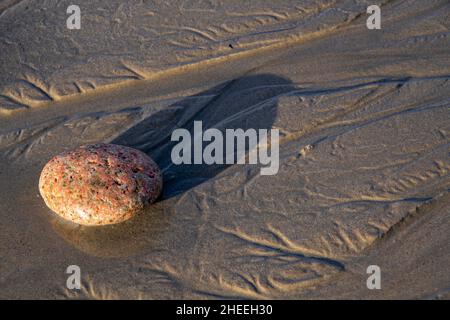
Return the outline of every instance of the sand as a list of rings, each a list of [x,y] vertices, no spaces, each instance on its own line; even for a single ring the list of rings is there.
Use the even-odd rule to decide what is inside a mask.
[[[266,298],[297,299],[390,299],[411,298],[430,299],[450,297],[450,160],[449,156],[450,130],[450,4],[446,1],[379,1],[382,12],[382,30],[367,30],[366,23],[368,1],[252,1],[250,5],[237,0],[223,1],[81,1],[81,30],[66,29],[68,1],[0,1],[0,298],[66,299],[169,299]],[[84,227],[62,221],[47,208],[38,191],[39,174],[47,161],[56,154],[86,143],[116,143],[136,148],[152,156],[164,172],[163,197],[137,217],[122,224],[102,227]],[[204,127],[280,129],[280,169],[275,176],[262,176],[258,165],[172,165],[170,134],[177,128],[192,129],[193,120],[203,121]],[[66,287],[68,265],[79,265],[81,272],[81,290],[71,290]],[[381,290],[368,290],[366,267],[377,264],[381,270]]]

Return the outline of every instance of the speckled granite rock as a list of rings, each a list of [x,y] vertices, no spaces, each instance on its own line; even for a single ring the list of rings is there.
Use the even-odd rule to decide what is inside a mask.
[[[131,218],[148,204],[154,202],[162,190],[162,176],[160,170],[155,162],[141,151],[124,146],[109,144],[93,144],[83,146],[56,156],[47,163],[41,173],[39,184],[39,190],[47,206],[63,218],[82,225],[102,225],[119,223]]]

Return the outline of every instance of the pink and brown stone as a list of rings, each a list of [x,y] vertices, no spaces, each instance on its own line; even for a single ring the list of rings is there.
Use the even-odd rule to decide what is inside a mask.
[[[60,216],[73,222],[84,225],[103,225],[119,223],[129,219],[139,212],[145,205],[153,203],[161,193],[162,187],[162,174],[156,163],[150,157],[138,150],[123,146],[111,144],[94,144],[82,146],[72,151],[65,152],[52,158],[45,166],[42,171],[39,182],[40,193],[48,207]]]

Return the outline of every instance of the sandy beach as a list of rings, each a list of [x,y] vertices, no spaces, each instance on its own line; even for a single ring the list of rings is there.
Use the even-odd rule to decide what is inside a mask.
[[[446,0],[376,1],[381,9],[381,30],[369,30],[366,26],[368,1],[344,0],[277,1],[201,0],[146,1],[80,0],[81,29],[67,29],[67,9],[74,1],[0,0],[0,299],[450,299],[450,3]],[[59,218],[45,205],[38,188],[40,171],[54,155],[87,144],[100,142],[123,145],[141,150],[155,160],[163,172],[164,188],[159,199],[134,218],[119,224],[96,227],[80,226]],[[201,121],[204,129],[279,129],[279,168],[275,175],[261,175],[261,164],[174,164],[170,153],[176,143],[170,139],[173,131],[181,128],[193,132],[194,121]],[[366,285],[369,265],[378,265],[381,271],[381,290],[370,290]],[[67,266],[78,265],[81,271],[81,290],[67,288]]]

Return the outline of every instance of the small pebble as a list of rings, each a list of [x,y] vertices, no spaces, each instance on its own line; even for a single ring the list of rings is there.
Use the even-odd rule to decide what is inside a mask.
[[[144,153],[138,150],[118,145],[101,143],[82,146],[74,150],[57,155],[46,164],[42,171],[39,182],[39,191],[47,206],[60,216],[78,224],[94,226],[120,223],[133,217],[147,205],[153,203],[161,193],[162,187],[162,174],[156,163]]]

